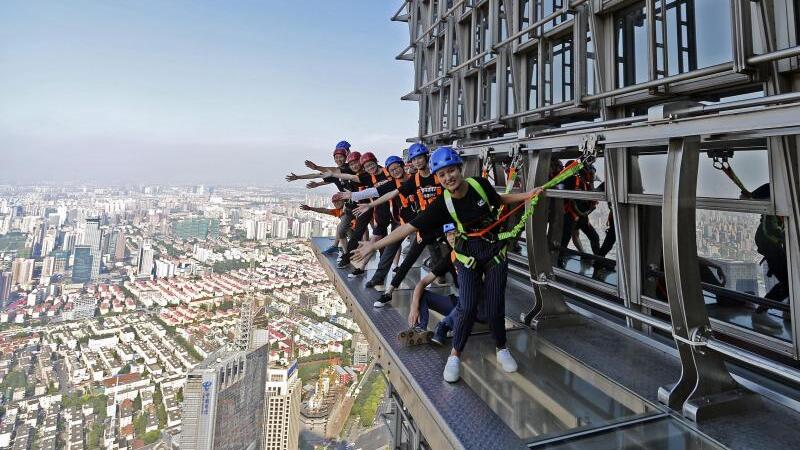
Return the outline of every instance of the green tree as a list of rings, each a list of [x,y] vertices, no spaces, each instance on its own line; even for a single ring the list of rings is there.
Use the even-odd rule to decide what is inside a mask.
[[[146,428],[148,419],[147,414],[143,413],[138,415],[134,420],[133,423],[136,437],[141,438],[146,432]]]
[[[104,429],[102,424],[98,423],[94,423],[90,428],[86,440],[87,444],[87,448],[92,449],[97,449],[101,448],[100,445],[101,439],[103,435]]]
[[[154,443],[159,440],[161,436],[161,432],[157,430],[153,430],[144,434],[144,435],[140,438],[144,440],[145,444],[149,445]]]

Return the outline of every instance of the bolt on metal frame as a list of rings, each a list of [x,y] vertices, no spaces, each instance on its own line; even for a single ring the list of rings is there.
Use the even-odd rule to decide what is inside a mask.
[[[547,176],[550,159],[574,156],[583,136],[597,135],[606,181],[605,192],[551,192],[551,208],[559,212],[562,198],[577,198],[609,203],[617,240],[617,286],[610,286],[553,268],[552,242],[561,229],[558,213],[548,212],[545,201],[526,227],[527,264],[534,293],[530,318],[537,327],[562,323],[572,315],[559,293],[580,297],[625,316],[629,326],[647,332],[668,332],[676,341],[684,373],[676,385],[662,389],[663,402],[696,420],[747,399],[721,362],[724,355],[796,383],[799,371],[769,359],[774,353],[800,360],[800,306],[800,164],[796,150],[800,121],[800,55],[797,1],[714,0],[720,19],[727,10],[730,56],[710,63],[699,52],[697,30],[708,25],[696,16],[695,0],[407,0],[392,19],[409,23],[409,44],[397,58],[414,62],[415,86],[403,99],[419,101],[419,132],[409,140],[459,145],[472,174],[481,166],[481,157],[518,151],[527,154],[524,186],[539,185]],[[786,226],[792,342],[787,343],[708,318],[699,281],[694,229],[696,208],[783,216]],[[766,142],[771,190],[770,201],[697,197],[697,157],[709,149],[755,142]],[[667,155],[663,194],[644,194],[637,154],[642,149]],[[669,303],[659,302],[643,294],[648,247],[662,252]],[[717,332],[745,341],[759,349],[756,353],[716,338]],[[737,100],[740,93],[763,97]],[[670,316],[670,325],[653,312]],[[659,213],[648,220],[648,211]]]

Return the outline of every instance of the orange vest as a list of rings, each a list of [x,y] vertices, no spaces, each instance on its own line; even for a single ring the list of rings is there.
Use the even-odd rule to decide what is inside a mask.
[[[420,210],[425,210],[430,203],[437,197],[441,195],[443,191],[443,189],[437,177],[434,173],[434,183],[436,183],[436,194],[430,199],[425,198],[421,189],[421,177],[418,171],[415,175],[415,185],[417,189],[417,196]]]

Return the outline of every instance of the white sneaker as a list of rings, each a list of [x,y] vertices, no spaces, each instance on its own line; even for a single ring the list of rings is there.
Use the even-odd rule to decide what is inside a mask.
[[[373,289],[377,291],[381,292],[385,291],[385,285],[381,284],[377,284],[373,286]]]
[[[458,381],[460,377],[460,357],[452,355],[448,357],[443,373],[444,380],[450,383],[454,383]]]
[[[507,348],[502,349],[498,350],[496,354],[498,363],[500,364],[504,371],[509,373],[516,372],[518,368],[517,364],[510,352]]]

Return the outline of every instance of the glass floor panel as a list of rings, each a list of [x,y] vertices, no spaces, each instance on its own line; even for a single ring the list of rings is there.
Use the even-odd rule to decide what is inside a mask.
[[[520,366],[518,372],[511,374],[504,373],[496,361],[494,339],[488,334],[472,336],[462,357],[462,378],[521,439],[531,441],[608,425],[617,422],[660,413],[655,406],[581,363],[576,359],[542,340],[538,339],[527,328],[507,332],[508,346]],[[442,353],[448,353],[450,348],[443,348]]]
[[[561,268],[567,271],[608,284],[612,286],[617,286],[618,282],[618,276],[614,266],[609,266],[614,262],[611,260],[595,262],[589,259],[581,259],[581,256],[570,254],[562,254]]]
[[[653,420],[618,426],[597,433],[577,435],[563,439],[557,442],[550,442],[530,446],[535,449],[560,450],[704,450],[723,450],[722,446],[689,428],[679,421],[669,417],[664,417]]]

